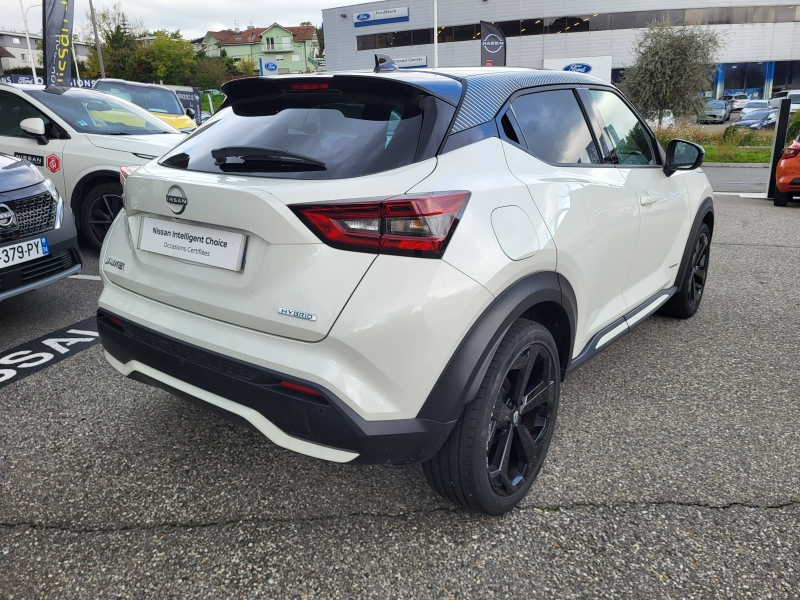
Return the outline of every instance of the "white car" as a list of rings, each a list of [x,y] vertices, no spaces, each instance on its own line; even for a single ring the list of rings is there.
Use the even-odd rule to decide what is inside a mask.
[[[768,100],[760,99],[762,100],[751,100],[746,107],[742,109],[740,118],[744,120],[748,114],[758,110],[758,111],[771,108]]]
[[[58,191],[71,207],[80,230],[91,244],[99,249],[105,235],[121,206],[121,187],[118,174],[121,167],[141,165],[166,152],[186,136],[147,111],[125,101],[97,91],[73,88],[58,92],[44,90],[44,86],[0,84],[0,152],[28,160],[53,181]]]
[[[99,301],[98,326],[108,361],[122,374],[175,393],[249,424],[281,447],[333,462],[421,462],[433,489],[464,508],[490,514],[506,513],[522,499],[539,473],[552,438],[563,377],[658,310],[682,319],[694,315],[703,296],[713,227],[712,189],[700,166],[705,154],[699,146],[675,139],[664,152],[649,128],[612,85],[581,73],[495,68],[387,71],[372,73],[332,73],[293,77],[240,79],[225,84],[226,108],[169,153],[127,175],[123,208],[100,253],[104,290]]]

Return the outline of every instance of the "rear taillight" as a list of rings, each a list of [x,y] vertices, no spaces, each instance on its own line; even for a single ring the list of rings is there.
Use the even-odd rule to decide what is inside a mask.
[[[457,191],[395,197],[390,199],[344,203],[294,205],[290,207],[306,225],[328,245],[341,249],[375,253],[437,258],[441,257],[464,209],[469,195],[467,191]]]
[[[800,143],[794,142],[790,146],[785,149],[782,158],[785,159],[789,159],[797,157],[800,153]]]
[[[123,207],[127,210],[127,204],[125,190],[125,185],[128,178],[131,174],[139,168],[138,166],[124,166],[120,168],[120,182],[123,188],[122,199],[123,197]]]

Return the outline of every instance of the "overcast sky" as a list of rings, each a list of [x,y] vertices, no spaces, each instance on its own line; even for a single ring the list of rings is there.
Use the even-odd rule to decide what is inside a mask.
[[[296,25],[306,20],[318,25],[322,22],[321,9],[354,3],[359,0],[268,0],[261,2],[244,0],[122,0],[123,9],[129,17],[141,18],[149,30],[165,29],[169,30],[180,29],[186,40],[202,36],[206,31],[233,28],[235,20],[242,29],[251,23],[257,27],[265,27],[275,22],[285,25]],[[23,31],[23,24],[19,0],[0,0],[0,29]],[[28,25],[31,32],[40,32],[42,19],[40,7],[28,10]],[[75,0],[75,31],[79,31],[89,0]],[[104,5],[111,5],[113,0],[93,0],[95,10]],[[22,0],[25,7],[37,4],[42,0]]]

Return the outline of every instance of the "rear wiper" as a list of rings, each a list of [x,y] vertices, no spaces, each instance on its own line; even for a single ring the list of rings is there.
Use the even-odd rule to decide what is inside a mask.
[[[236,147],[227,147],[212,150],[211,154],[215,161],[215,165],[220,167],[224,165],[229,157],[241,158],[244,162],[268,162],[281,163],[284,165],[297,165],[306,168],[310,167],[315,169],[322,170],[326,169],[326,164],[309,157],[274,148]]]

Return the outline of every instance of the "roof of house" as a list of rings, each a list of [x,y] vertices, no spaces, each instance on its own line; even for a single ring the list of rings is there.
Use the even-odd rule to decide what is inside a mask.
[[[277,23],[274,23],[268,27],[247,29],[236,32],[229,30],[216,32],[210,31],[205,34],[211,36],[216,39],[218,45],[231,45],[260,43],[260,38],[263,33],[273,27],[277,26],[291,33],[295,41],[311,41],[315,32],[315,26],[299,26],[291,27],[283,26]]]
[[[15,56],[4,48],[4,47],[0,46],[0,58],[12,58]]]

